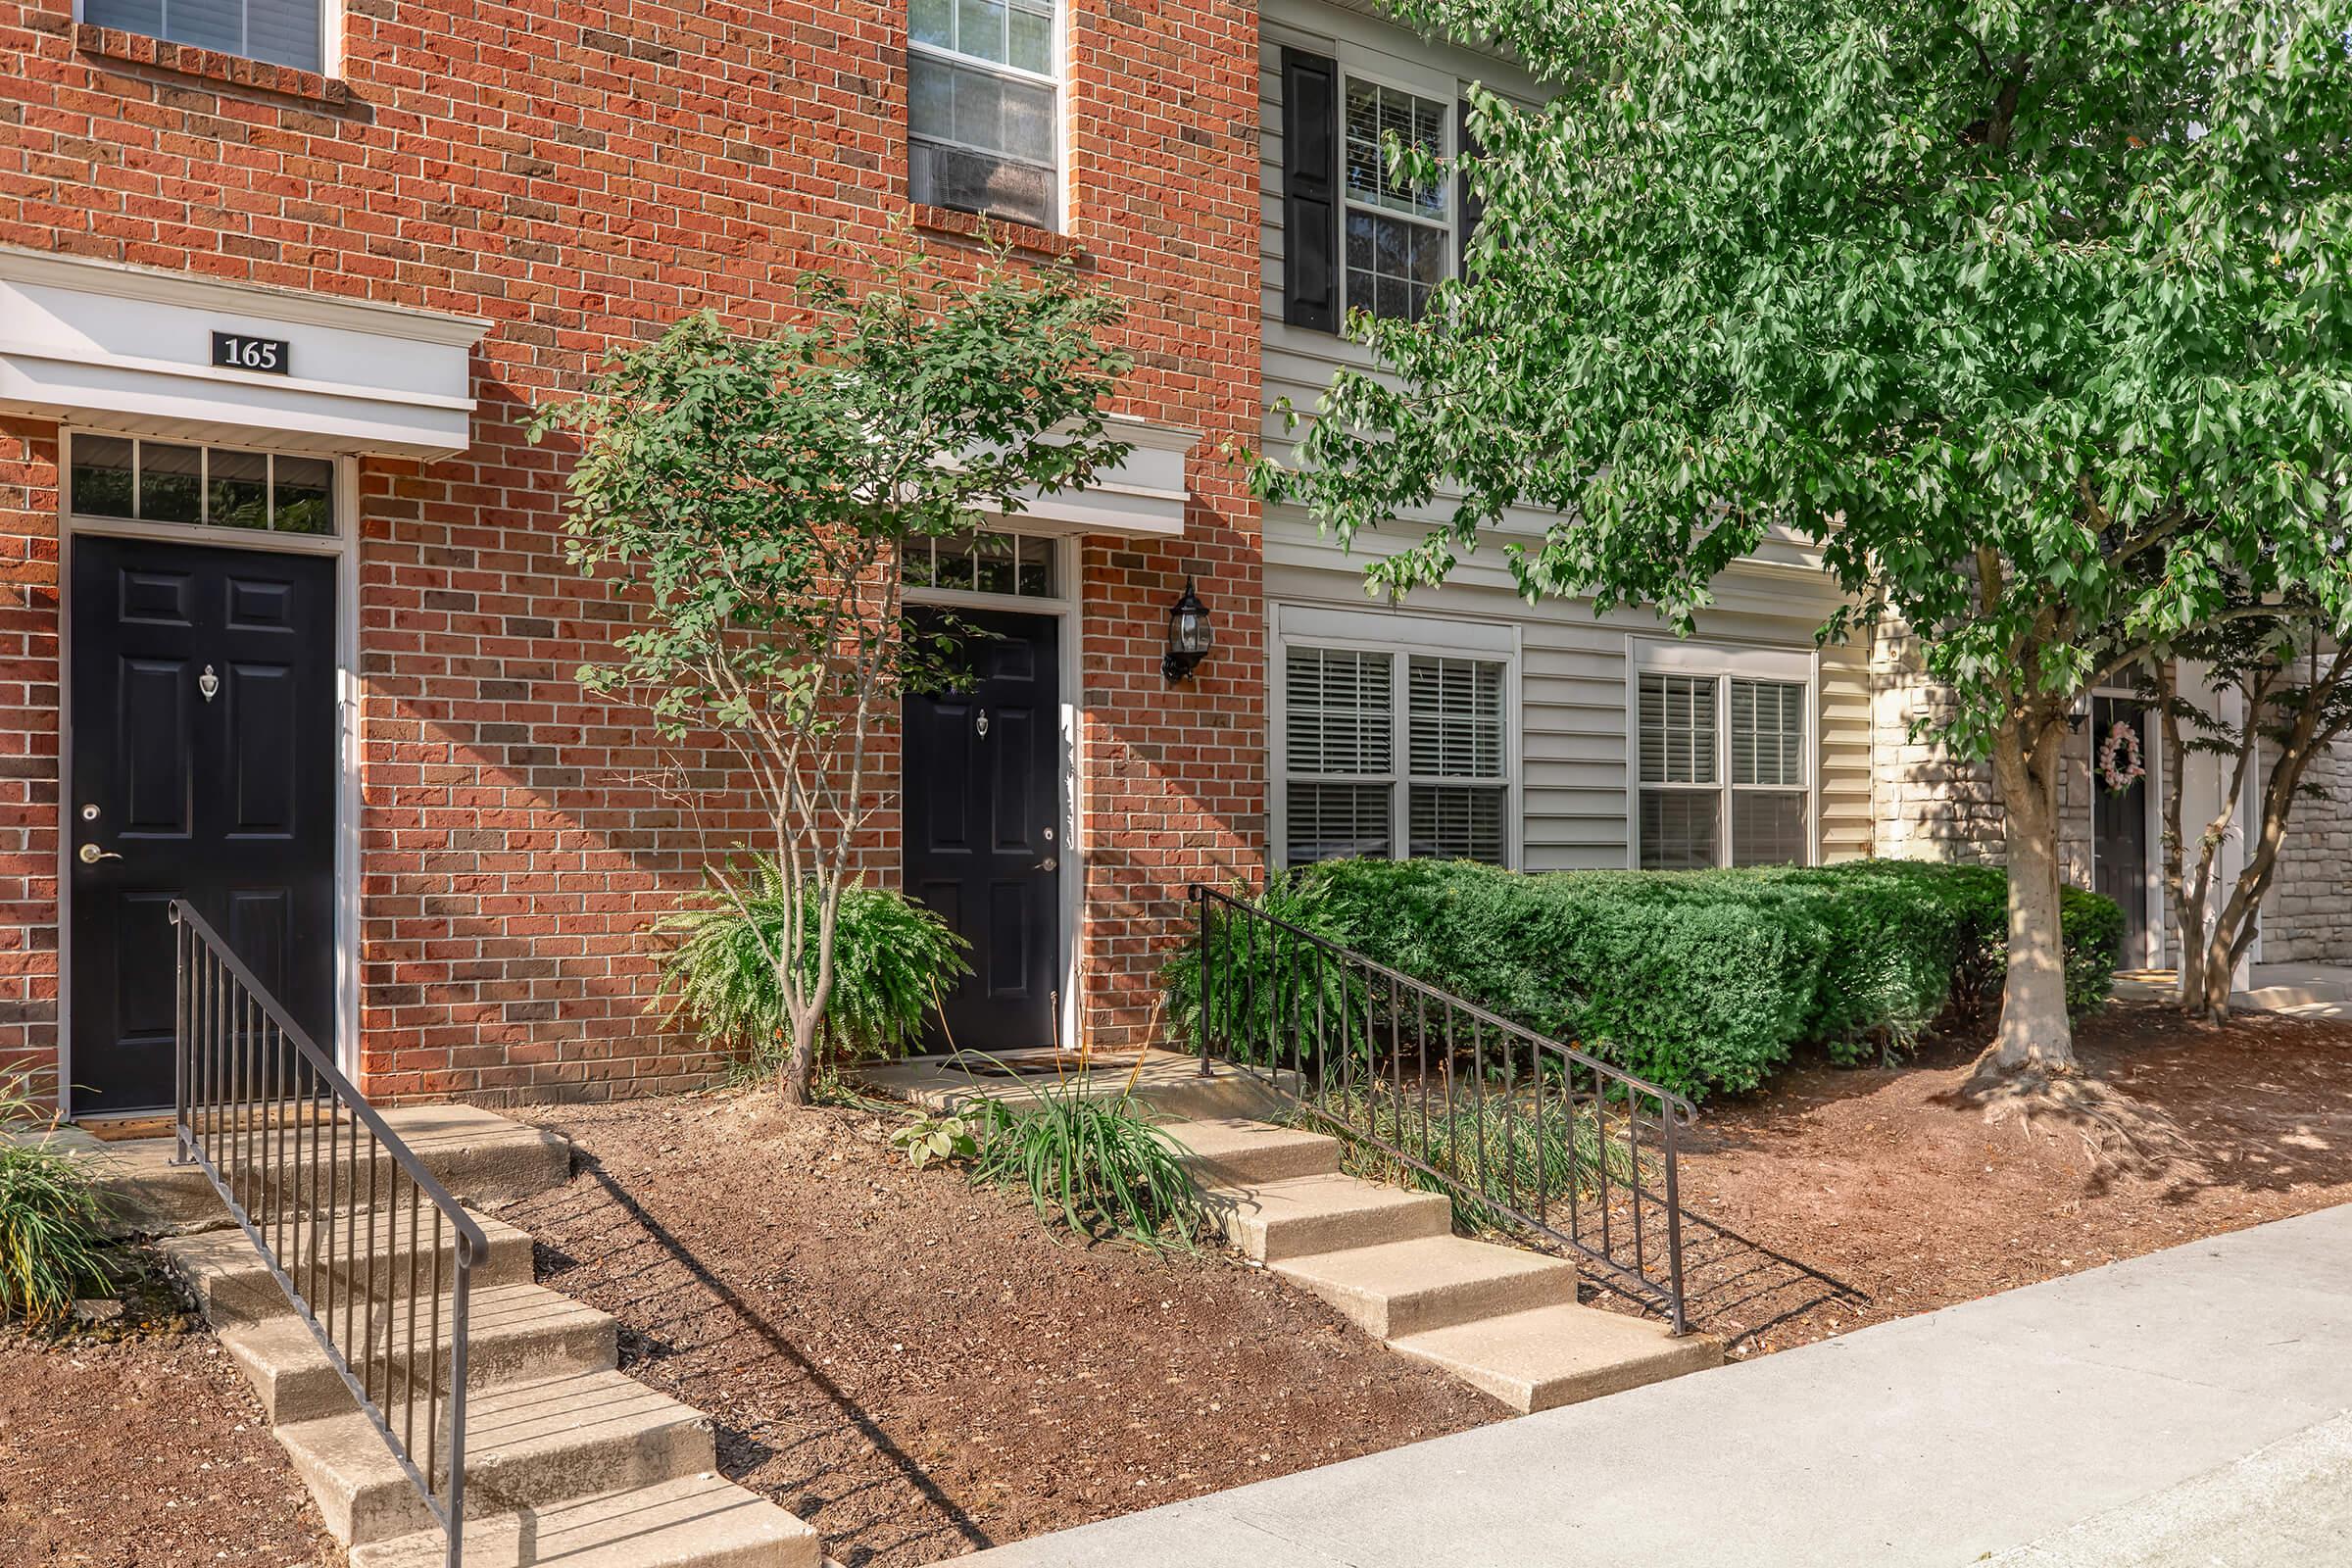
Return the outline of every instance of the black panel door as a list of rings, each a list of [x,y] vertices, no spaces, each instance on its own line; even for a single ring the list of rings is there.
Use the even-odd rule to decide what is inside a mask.
[[[322,1048],[332,1050],[336,752],[334,612],[337,562],[328,559],[80,535],[73,545],[71,792],[64,826],[73,858],[70,943],[73,1103],[77,1115],[169,1107],[172,1101],[172,944],[166,904],[185,897]]]
[[[2138,734],[2143,770],[2152,757],[2149,717],[2144,708],[2134,703],[2098,697],[2094,699],[2091,741],[2093,772],[2094,891],[2116,901],[2123,912],[2122,960],[2129,966],[2145,962],[2148,932],[2149,839],[2147,821],[2149,781],[2144,775],[2120,792],[2109,788],[2098,764],[2114,726],[2121,721]]]
[[[904,710],[904,886],[972,945],[967,959],[975,971],[942,999],[954,1044],[972,1050],[997,1051],[1050,1046],[1056,1040],[1054,1008],[1061,943],[1058,886],[1058,623],[1048,616],[968,611],[955,612],[956,621],[973,629],[960,648],[965,676],[950,695],[908,697]]]

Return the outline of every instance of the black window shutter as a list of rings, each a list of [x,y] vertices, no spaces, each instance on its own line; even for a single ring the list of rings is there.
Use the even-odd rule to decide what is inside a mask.
[[[1285,320],[1294,325],[1334,333],[1339,330],[1337,72],[1335,60],[1288,48],[1283,51],[1284,131]]]
[[[1471,239],[1483,215],[1484,200],[1473,193],[1467,172],[1456,175],[1458,211],[1457,245],[1457,275],[1468,277]],[[1472,158],[1480,157],[1484,151],[1469,127],[1470,103],[1465,99],[1457,103],[1457,149],[1460,154]]]

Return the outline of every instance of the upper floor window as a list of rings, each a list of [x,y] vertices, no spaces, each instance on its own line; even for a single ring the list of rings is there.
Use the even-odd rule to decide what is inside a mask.
[[[324,0],[83,0],[81,22],[96,26],[112,28],[238,57],[313,72],[323,72],[322,20]]]
[[[1058,226],[1059,147],[1058,0],[912,0],[909,53],[909,175],[911,200],[1051,228]]]
[[[1808,730],[1813,692],[1809,679],[1774,678],[1794,673],[1803,657],[1761,651],[1746,658],[1726,650],[1717,668],[1705,669],[1703,650],[1684,649],[1674,667],[1642,669],[1637,684],[1637,864],[1651,870],[1805,863],[1811,859],[1813,789]]]
[[[1446,276],[1453,248],[1448,181],[1442,177],[1426,185],[1398,179],[1385,154],[1388,136],[1442,161],[1446,157],[1451,105],[1397,87],[1352,75],[1346,78],[1344,121],[1346,306],[1382,318],[1419,319],[1435,287]]]

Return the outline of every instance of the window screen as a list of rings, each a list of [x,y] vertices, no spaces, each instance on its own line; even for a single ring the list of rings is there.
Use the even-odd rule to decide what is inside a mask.
[[[1057,224],[1057,89],[1053,0],[916,0],[910,14],[909,81],[909,175],[912,200],[1048,227]]]
[[[90,25],[114,28],[234,56],[316,72],[324,70],[321,45],[322,0],[83,0],[82,20]]]

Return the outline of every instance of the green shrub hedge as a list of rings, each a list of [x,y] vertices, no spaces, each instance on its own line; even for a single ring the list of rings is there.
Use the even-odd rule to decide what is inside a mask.
[[[1594,1053],[1686,1095],[1756,1088],[1800,1045],[1818,1044],[1848,1062],[1905,1049],[1948,1008],[1973,1011],[1995,1004],[2005,962],[2006,878],[1999,869],[1877,859],[1821,867],[1668,873],[1601,871],[1519,874],[1470,862],[1353,860],[1304,867],[1267,895],[1274,912],[1369,956],[1554,1037],[1581,1039]],[[2068,889],[2063,913],[2070,1004],[2083,1009],[2105,999],[2123,917],[2111,900]],[[1198,1016],[1198,951],[1188,951],[1168,967],[1169,1018],[1187,1039]]]

